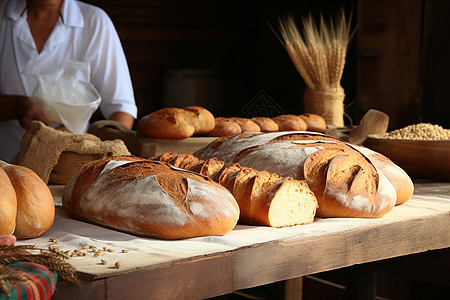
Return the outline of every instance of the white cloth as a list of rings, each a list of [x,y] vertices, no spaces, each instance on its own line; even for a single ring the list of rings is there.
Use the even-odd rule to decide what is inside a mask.
[[[90,81],[99,92],[102,98],[100,109],[105,118],[118,111],[129,113],[136,118],[137,112],[131,80],[124,52],[113,23],[104,11],[91,5],[73,0],[64,0],[61,9],[61,16],[41,52],[38,53],[26,19],[27,15],[26,0],[0,0],[0,94],[7,95],[31,95],[36,85],[36,78],[22,73],[30,59],[39,64],[41,74],[47,74],[55,72],[65,59],[69,59],[88,63],[90,68],[89,78],[81,73],[76,75],[81,80]],[[10,161],[18,152],[24,131],[16,120],[0,122],[0,160]]]

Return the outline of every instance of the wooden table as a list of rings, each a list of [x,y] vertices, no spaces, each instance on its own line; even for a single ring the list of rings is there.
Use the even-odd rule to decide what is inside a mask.
[[[273,236],[269,239],[246,243],[241,246],[232,246],[228,249],[209,252],[205,254],[189,254],[182,258],[167,259],[162,262],[142,260],[140,266],[122,270],[109,269],[100,273],[80,270],[80,275],[85,281],[79,286],[60,281],[53,299],[190,299],[207,298],[229,293],[234,291],[334,269],[437,249],[449,248],[450,244],[450,183],[421,181],[415,183],[415,193],[407,203],[396,207],[386,215],[378,219],[322,219],[310,224],[282,230],[281,238],[276,238],[277,228],[252,228],[248,226],[237,226],[230,235],[240,234],[252,239],[251,235],[256,229],[265,230]],[[190,240],[176,242],[176,246],[189,245]]]

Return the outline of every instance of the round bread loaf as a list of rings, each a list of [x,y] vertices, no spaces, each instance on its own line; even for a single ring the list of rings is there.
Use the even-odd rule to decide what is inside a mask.
[[[235,163],[261,171],[266,171],[299,180],[305,179],[309,186],[316,196],[319,204],[316,216],[323,217],[379,217],[390,211],[395,204],[403,203],[411,197],[414,188],[411,179],[403,170],[387,158],[380,154],[363,147],[359,147],[319,133],[303,132],[276,132],[272,133],[262,133],[242,134],[232,137],[219,139],[194,153],[194,156],[204,160],[214,156],[228,165]]]
[[[208,133],[209,136],[217,137],[226,136],[231,136],[236,135],[242,132],[241,128],[238,123],[228,118],[221,117],[217,117],[216,119],[215,117],[215,126],[213,130]]]
[[[183,109],[181,108],[162,108],[143,117],[138,121],[137,126],[138,131],[143,135],[147,137],[165,139],[182,139],[190,137],[195,134],[205,134],[213,130],[215,125],[214,116],[207,110],[199,106],[191,106]]]
[[[250,119],[257,124],[260,128],[262,132],[272,132],[279,131],[279,127],[277,123],[273,120],[271,118],[263,117],[254,117]]]
[[[55,212],[53,197],[48,187],[36,173],[25,167],[15,165],[0,161],[0,234],[13,234],[19,239],[34,238],[42,235],[49,230],[53,223]]]
[[[94,161],[87,164],[76,174],[66,186],[62,199],[64,209],[73,217],[107,227],[140,236],[167,239],[176,239],[215,235],[223,235],[233,229],[239,219],[239,209],[236,200],[227,189],[208,178],[193,172],[175,168],[165,163],[132,157],[116,157]]]
[[[324,133],[326,132],[326,122],[324,118],[319,115],[310,113],[304,113],[299,116],[304,122],[305,122],[307,126],[306,130],[309,131]]]
[[[247,118],[238,117],[229,118],[238,123],[241,128],[241,131],[242,133],[247,132],[261,132],[261,130],[258,124]]]
[[[299,116],[290,114],[285,114],[287,115],[282,115],[272,118],[278,125],[279,127],[279,131],[303,131],[307,130],[307,126],[305,122]]]

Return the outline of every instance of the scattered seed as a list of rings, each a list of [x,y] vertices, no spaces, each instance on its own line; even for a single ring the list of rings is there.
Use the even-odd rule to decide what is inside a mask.
[[[101,258],[101,263],[104,265],[108,264],[107,263],[107,261],[102,259]]]
[[[123,264],[119,261],[118,260],[115,264],[115,266],[118,270],[122,265]]]

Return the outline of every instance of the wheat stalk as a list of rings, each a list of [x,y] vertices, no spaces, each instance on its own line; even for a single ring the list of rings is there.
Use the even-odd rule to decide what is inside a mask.
[[[66,255],[56,248],[50,247],[47,249],[40,249],[30,245],[18,246],[0,246],[0,266],[20,261],[26,261],[43,265],[52,271],[56,271],[61,278],[72,283],[81,283],[76,274],[76,269],[70,264],[65,261]],[[33,254],[27,251],[30,250],[36,250],[40,252],[39,254]],[[5,284],[0,275],[0,285]]]
[[[339,18],[326,23],[322,15],[318,26],[311,15],[302,19],[302,30],[299,30],[293,17],[289,15],[284,18],[279,18],[280,39],[283,43],[295,67],[304,80],[307,86],[312,89],[321,89],[338,88],[343,74],[348,44],[352,36],[350,21],[346,18],[344,10],[340,13]]]

